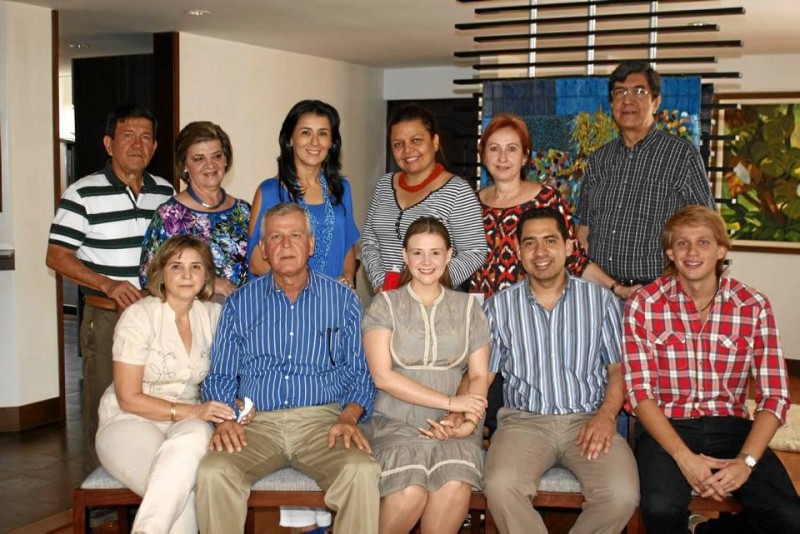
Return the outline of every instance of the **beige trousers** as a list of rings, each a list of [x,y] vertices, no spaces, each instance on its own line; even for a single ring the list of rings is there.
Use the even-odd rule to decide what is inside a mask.
[[[110,474],[143,498],[132,528],[133,533],[162,534],[197,534],[194,492],[195,479],[198,463],[206,453],[212,430],[206,422],[196,419],[185,420],[174,423],[167,421],[159,422],[132,417],[108,423],[98,432],[96,442],[97,453],[103,465]]]
[[[639,481],[635,460],[627,442],[616,433],[609,452],[592,461],[582,456],[576,442],[579,430],[595,414],[538,415],[502,407],[498,414],[498,429],[492,438],[486,461],[484,488],[489,509],[503,534],[519,534],[548,533],[541,517],[531,504],[542,475],[552,466],[559,464],[571,471],[580,481],[585,499],[583,510],[573,528],[571,533],[621,533],[639,502]]]
[[[209,534],[242,533],[246,519],[247,501],[252,484],[266,475],[289,465],[315,480],[325,492],[325,504],[337,513],[334,523],[334,532],[338,534],[374,534],[378,532],[379,495],[378,484],[380,468],[370,455],[354,446],[345,449],[340,438],[332,449],[327,446],[328,432],[340,413],[337,403],[328,405],[257,413],[245,430],[248,445],[240,452],[209,452],[200,464],[197,483],[197,507],[200,532]]]

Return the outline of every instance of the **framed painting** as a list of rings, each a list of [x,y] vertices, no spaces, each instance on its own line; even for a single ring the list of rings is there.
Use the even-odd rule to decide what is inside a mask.
[[[745,250],[788,253],[800,253],[800,93],[734,93],[716,95],[716,144],[714,154],[714,175],[715,197],[721,200],[719,208],[733,239],[733,250]]]

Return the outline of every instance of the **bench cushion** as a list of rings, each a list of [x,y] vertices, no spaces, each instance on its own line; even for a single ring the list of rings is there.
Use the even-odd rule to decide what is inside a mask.
[[[291,468],[284,468],[264,477],[255,483],[252,488],[255,491],[321,491],[316,482],[302,473]],[[544,492],[556,492],[577,493],[581,492],[580,484],[571,472],[561,467],[554,467],[547,471],[540,482],[539,491]],[[81,489],[125,489],[125,486],[109,475],[103,467],[97,467],[81,484]]]
[[[540,481],[538,489],[539,492],[577,493],[582,493],[582,489],[578,480],[570,471],[565,468],[556,466],[550,469],[545,473]]]

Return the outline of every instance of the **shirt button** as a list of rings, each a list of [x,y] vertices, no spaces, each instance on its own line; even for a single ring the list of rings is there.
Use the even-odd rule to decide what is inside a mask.
[[[292,356],[287,356],[287,359],[291,360],[292,358]]]
[[[290,310],[293,310],[294,309],[294,305],[290,305]]]
[[[290,336],[294,336],[294,332],[290,332],[289,334]]]
[[[288,400],[285,400],[284,403],[284,405],[288,405]]]
[[[285,377],[285,380],[288,380],[289,378],[289,377],[287,374]]]

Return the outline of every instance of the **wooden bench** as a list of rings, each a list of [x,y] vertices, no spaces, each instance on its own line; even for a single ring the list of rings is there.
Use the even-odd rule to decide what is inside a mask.
[[[262,508],[273,508],[281,506],[304,506],[324,508],[323,493],[317,484],[310,478],[291,468],[285,468],[263,478],[254,484],[248,502],[248,517],[245,532],[253,532],[255,527],[252,510]],[[129,531],[127,508],[140,504],[141,498],[112,477],[101,467],[90,474],[79,487],[73,490],[73,533],[82,534],[87,532],[89,510],[93,508],[114,508],[118,509],[119,530],[123,533]],[[579,481],[567,470],[560,467],[554,467],[543,476],[533,506],[575,509],[580,509],[583,502]],[[474,491],[471,498],[470,507],[472,520],[471,533],[497,534],[497,529],[486,507],[486,500],[482,492]],[[483,528],[481,528],[481,515],[485,516]]]

